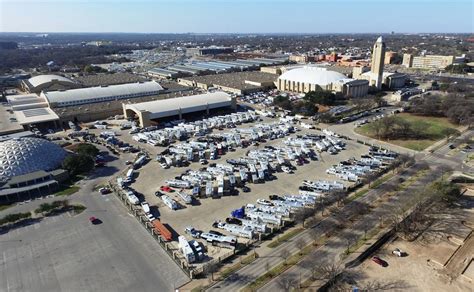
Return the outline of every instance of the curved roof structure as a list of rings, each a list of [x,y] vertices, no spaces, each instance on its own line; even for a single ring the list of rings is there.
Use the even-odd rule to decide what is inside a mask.
[[[140,113],[141,111],[145,111],[149,112],[149,119],[156,119],[180,114],[185,114],[209,109],[213,109],[232,105],[232,97],[228,94],[224,92],[215,92],[211,93],[207,93],[203,94],[186,96],[168,99],[132,104],[124,104],[125,109],[132,110],[136,113]]]
[[[43,92],[42,95],[52,104],[56,107],[84,104],[98,102],[131,98],[156,95],[163,91],[163,87],[158,83],[153,81],[130,83],[106,86],[102,86],[85,88],[73,89],[62,91]]]
[[[66,155],[66,152],[59,146],[49,141],[43,139],[30,137],[25,137],[8,140],[4,142],[0,142],[0,181],[5,181],[14,176],[26,174],[41,170],[48,171],[57,168],[62,162]]]
[[[57,81],[58,82],[62,82],[66,83],[75,84],[76,83],[72,80],[62,76],[56,75],[38,75],[27,80],[34,87],[42,86],[43,85]]]
[[[348,77],[338,72],[330,71],[325,68],[317,67],[306,66],[287,71],[280,76],[279,79],[290,81],[299,82],[303,83],[316,84],[322,86],[337,82],[344,79],[348,80]]]

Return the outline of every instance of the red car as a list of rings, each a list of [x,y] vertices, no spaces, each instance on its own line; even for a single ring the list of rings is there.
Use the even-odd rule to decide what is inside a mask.
[[[160,189],[162,191],[169,192],[173,192],[174,190],[168,186],[161,186]]]
[[[388,263],[377,256],[373,256],[375,257],[372,257],[372,261],[373,261],[379,265],[383,267],[387,267],[388,265]]]
[[[89,217],[89,221],[94,225],[96,225],[101,223],[103,222],[99,219],[93,216],[91,217]]]

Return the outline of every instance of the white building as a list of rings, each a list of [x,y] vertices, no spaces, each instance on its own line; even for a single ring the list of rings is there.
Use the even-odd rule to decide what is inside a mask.
[[[355,97],[362,97],[368,94],[368,81],[362,80],[356,80],[349,78],[343,74],[320,67],[312,66],[304,66],[302,67],[297,67],[282,74],[277,81],[277,88],[282,91],[286,91],[298,93],[305,93],[321,89],[335,92],[339,92],[346,96]]]

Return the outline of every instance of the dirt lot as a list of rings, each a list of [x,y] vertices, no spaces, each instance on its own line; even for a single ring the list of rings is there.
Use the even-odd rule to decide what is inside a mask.
[[[387,267],[381,267],[369,259],[355,269],[356,273],[361,275],[364,283],[375,281],[386,283],[393,283],[400,281],[395,287],[394,291],[471,291],[474,283],[473,273],[474,267],[472,262],[474,253],[474,237],[472,233],[474,225],[474,193],[472,190],[460,201],[459,208],[451,209],[445,223],[440,224],[436,223],[424,233],[434,233],[436,228],[436,239],[429,235],[429,242],[420,239],[414,242],[408,242],[401,239],[397,239],[380,250],[377,255],[389,263]],[[408,253],[406,257],[397,257],[391,254],[396,247]]]

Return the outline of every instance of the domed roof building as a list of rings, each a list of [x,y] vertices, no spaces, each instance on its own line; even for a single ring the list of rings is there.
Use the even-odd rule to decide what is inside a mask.
[[[72,80],[63,76],[50,74],[40,75],[32,77],[30,79],[22,81],[22,87],[26,92],[33,93],[39,93],[42,91],[51,91],[64,90],[76,88],[81,87],[79,83]]]
[[[5,181],[15,176],[22,175],[42,170],[43,171],[50,171],[60,166],[67,153],[59,146],[49,141],[43,139],[30,137],[26,137],[24,138],[14,139],[8,140],[4,142],[0,142],[0,181]]]
[[[327,68],[312,66],[295,67],[294,69],[287,71],[280,76],[277,81],[277,88],[282,91],[286,91],[298,93],[305,93],[321,89],[336,92],[340,92],[346,96],[355,97],[361,97],[367,95],[368,89],[368,82],[365,80],[356,80],[349,78],[341,73],[328,70]]]

